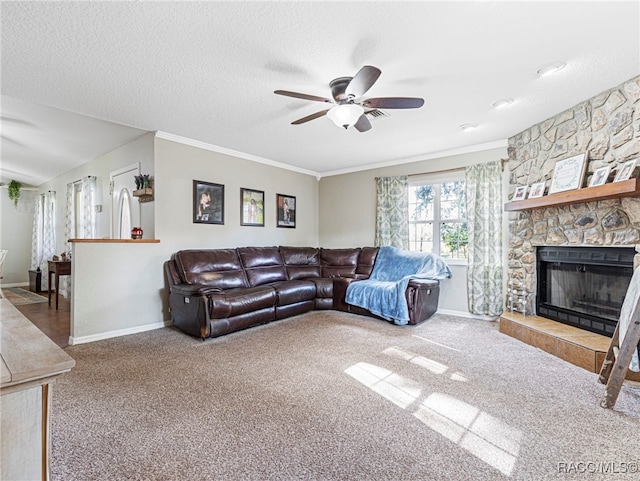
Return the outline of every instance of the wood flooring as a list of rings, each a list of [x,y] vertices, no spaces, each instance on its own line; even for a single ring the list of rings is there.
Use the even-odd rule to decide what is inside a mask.
[[[55,304],[55,299],[52,294],[52,299],[51,306],[46,302],[19,305],[15,306],[19,311],[46,335],[56,343],[59,347],[67,347],[70,334],[70,300],[59,295],[59,307],[56,311]],[[47,293],[39,293],[43,296]]]

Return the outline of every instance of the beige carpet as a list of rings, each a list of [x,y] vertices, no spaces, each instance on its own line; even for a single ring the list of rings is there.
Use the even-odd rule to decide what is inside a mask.
[[[640,449],[640,393],[625,386],[613,411],[598,406],[605,387],[597,382],[597,376],[499,333],[496,324],[438,315],[419,326],[398,327],[375,319],[334,312],[315,312],[204,342],[169,328],[64,349],[78,362],[74,370],[57,381],[53,393],[52,480],[126,480],[492,480],[636,480]]]

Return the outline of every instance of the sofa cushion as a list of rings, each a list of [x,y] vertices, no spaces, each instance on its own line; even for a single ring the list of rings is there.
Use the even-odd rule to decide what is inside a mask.
[[[355,274],[360,253],[360,248],[340,249],[329,249],[321,248],[321,255],[322,277],[338,277],[344,275]]]
[[[277,296],[277,305],[282,306],[315,299],[316,293],[316,286],[313,282],[305,280],[292,280],[277,283],[272,285],[276,292]]]
[[[301,279],[316,278],[320,278],[320,258],[319,249],[310,247],[291,247],[281,246],[280,250],[285,266],[288,278],[291,280]]]
[[[275,291],[272,287],[264,286],[233,289],[228,289],[221,293],[214,293],[209,295],[209,314],[212,319],[219,319],[231,317],[275,306],[277,297]]]
[[[378,247],[363,247],[360,254],[356,271],[356,274],[367,276],[370,276],[374,266],[375,262],[379,249]]]
[[[235,249],[212,249],[208,250],[185,250],[175,253],[176,270],[185,283],[206,285],[223,289],[248,287],[248,283],[239,258]]]
[[[278,247],[243,247],[237,249],[238,254],[245,269],[246,276],[250,286],[257,286],[287,280],[287,275]]]
[[[316,298],[332,298],[334,290],[333,288],[334,284],[334,279],[328,278],[313,278],[308,280],[312,281],[316,287]]]

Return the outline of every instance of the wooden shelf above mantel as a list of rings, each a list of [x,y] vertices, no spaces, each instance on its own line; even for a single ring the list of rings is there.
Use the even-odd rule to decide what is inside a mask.
[[[504,205],[504,211],[518,211],[560,206],[578,203],[582,203],[626,197],[640,196],[640,178],[629,179],[629,180],[592,187],[588,187],[570,191],[547,195],[542,197],[509,202]]]

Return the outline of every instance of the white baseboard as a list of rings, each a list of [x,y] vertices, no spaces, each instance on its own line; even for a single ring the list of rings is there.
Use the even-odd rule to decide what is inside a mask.
[[[26,282],[19,282],[17,283],[6,283],[0,284],[0,288],[23,287],[28,287],[30,283]]]
[[[498,320],[498,316],[482,316],[473,314],[467,311],[459,311],[444,309],[438,309],[437,313],[445,315],[449,315],[459,317],[485,321],[494,321]]]
[[[69,336],[69,345],[75,345],[93,342],[118,337],[133,334],[144,332],[157,329],[171,326],[171,321],[165,321],[156,323],[114,331],[112,331],[86,336],[77,337]]]

